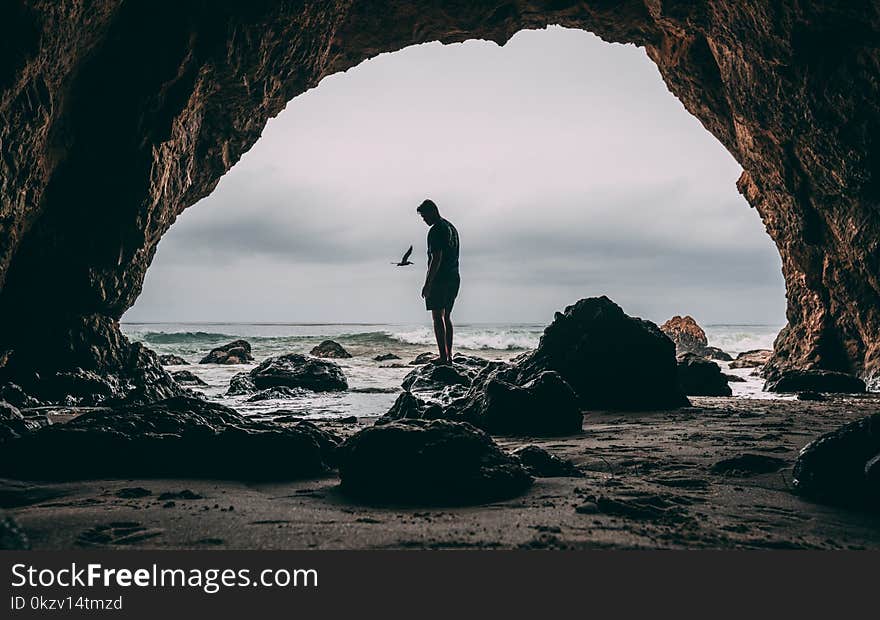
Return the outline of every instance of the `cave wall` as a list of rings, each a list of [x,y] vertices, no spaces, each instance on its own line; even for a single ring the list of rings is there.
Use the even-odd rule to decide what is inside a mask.
[[[220,1],[19,0],[0,4],[0,350],[0,367],[10,377],[76,367],[107,374],[132,358],[116,322],[137,297],[159,240],[180,212],[211,192],[220,178],[260,136],[263,126],[295,96],[370,57],[420,42],[490,39],[502,44],[519,30],[555,24],[588,30],[611,42],[630,42],[644,47],[673,93],[728,149],[745,169],[738,185],[779,248],[787,287],[789,323],[777,339],[771,373],[788,366],[832,369],[871,375],[880,371],[880,255],[878,251],[880,172],[878,91],[880,23],[876,2],[718,0],[484,1],[430,0]]]

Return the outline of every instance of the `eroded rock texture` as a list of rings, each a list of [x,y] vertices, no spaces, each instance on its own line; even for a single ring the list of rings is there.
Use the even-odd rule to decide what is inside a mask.
[[[732,153],[745,169],[738,185],[779,247],[787,284],[789,325],[778,338],[770,374],[786,367],[818,368],[870,375],[880,369],[880,233],[880,146],[878,142],[878,14],[875,2],[724,0],[691,1],[630,0],[586,2],[477,0],[469,3],[428,0],[233,1],[157,3],[111,0],[17,0],[0,7],[0,344],[13,351],[3,373],[53,372],[75,368],[115,375],[124,387],[142,371],[124,367],[134,356],[115,322],[136,299],[159,240],[181,211],[205,196],[259,136],[264,124],[296,95],[376,54],[427,41],[455,42],[478,37],[502,43],[519,30],[555,24],[588,30],[608,40],[642,45],[672,91]],[[159,397],[172,383],[161,374]]]

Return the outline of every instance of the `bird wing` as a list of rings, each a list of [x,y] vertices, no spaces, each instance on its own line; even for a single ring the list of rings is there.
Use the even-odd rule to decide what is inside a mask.
[[[412,253],[413,249],[413,248],[412,244],[403,256],[401,263],[405,263],[408,259]]]

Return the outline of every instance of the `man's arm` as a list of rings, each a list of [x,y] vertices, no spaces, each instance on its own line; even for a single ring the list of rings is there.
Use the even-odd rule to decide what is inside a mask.
[[[442,250],[438,250],[431,255],[431,259],[427,271],[425,283],[423,287],[421,295],[423,298],[427,298],[430,293],[433,282],[442,260],[443,252]]]

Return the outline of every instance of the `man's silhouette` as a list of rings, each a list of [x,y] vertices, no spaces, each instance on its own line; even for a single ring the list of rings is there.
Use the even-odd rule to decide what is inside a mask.
[[[440,357],[440,363],[447,364],[452,362],[453,330],[451,314],[460,285],[459,264],[459,237],[457,229],[448,221],[440,216],[437,205],[432,200],[425,200],[417,209],[425,223],[430,226],[427,238],[428,269],[422,295],[425,300],[427,310],[432,312],[434,329]]]

